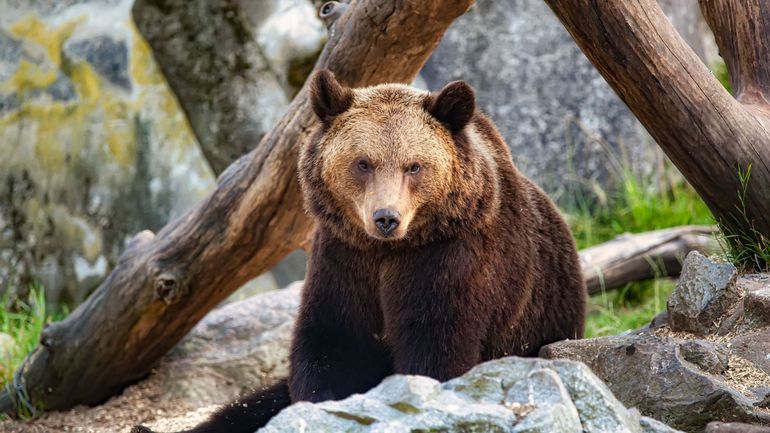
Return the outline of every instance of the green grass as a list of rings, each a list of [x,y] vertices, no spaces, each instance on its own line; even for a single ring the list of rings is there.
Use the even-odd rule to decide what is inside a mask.
[[[567,212],[567,218],[580,249],[607,241],[623,233],[636,233],[683,225],[695,224],[714,225],[714,219],[706,205],[694,190],[681,177],[668,175],[658,181],[642,180],[627,171],[623,174],[620,190],[602,201],[597,200],[593,201],[593,206],[589,206],[587,200],[579,200],[575,209]]]
[[[589,300],[589,313],[585,333],[586,337],[594,337],[612,335],[628,330],[637,329],[649,323],[651,319],[666,308],[666,300],[675,287],[675,280],[666,278],[658,278],[658,279],[630,284],[623,288],[614,292],[609,292],[593,296]]]
[[[722,61],[720,61],[715,64],[713,68],[712,73],[720,82],[723,86],[728,92],[732,93],[731,86],[729,80],[729,76],[726,64]]]
[[[9,335],[15,343],[8,352],[0,348],[0,388],[4,388],[12,379],[15,372],[29,352],[38,344],[42,331],[47,323],[64,318],[65,312],[53,315],[47,314],[45,299],[45,291],[39,285],[31,285],[27,299],[21,300],[12,298],[7,291],[5,295],[0,298],[2,305],[0,312],[0,332]]]
[[[714,220],[706,205],[689,185],[670,168],[663,171],[664,175],[658,179],[642,179],[625,170],[619,191],[603,199],[599,195],[591,200],[586,199],[578,200],[576,207],[565,213],[580,249],[610,240],[623,233],[635,233],[683,225],[695,224],[714,225]],[[586,337],[612,335],[631,329],[638,328],[649,322],[655,315],[665,309],[666,300],[676,284],[672,279],[662,276],[656,280],[634,283],[615,291],[592,296],[589,300],[589,314],[586,326]]]
[[[765,272],[770,270],[770,240],[754,227],[753,219],[749,215],[747,209],[747,197],[749,185],[751,178],[751,163],[745,170],[739,167],[737,171],[737,176],[740,183],[740,188],[737,192],[738,200],[736,207],[736,213],[732,215],[734,219],[730,225],[719,223],[723,235],[722,239],[727,255],[727,259],[746,272]]]

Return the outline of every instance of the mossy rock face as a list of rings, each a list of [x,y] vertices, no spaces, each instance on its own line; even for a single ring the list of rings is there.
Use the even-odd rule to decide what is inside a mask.
[[[158,230],[172,217],[178,216],[211,191],[215,181],[186,120],[153,59],[148,46],[135,29],[130,14],[131,0],[52,1],[0,2],[0,144],[0,252],[0,281],[10,280],[10,290],[25,291],[29,282],[36,281],[45,286],[50,304],[79,304],[112,268],[130,236],[143,229]]]
[[[430,378],[419,376],[392,376],[370,391],[341,400],[315,404],[297,403],[279,413],[259,432],[276,433],[301,431],[367,433],[401,432],[406,433],[530,433],[616,433],[673,433],[677,431],[626,408],[616,399],[607,387],[583,363],[509,357],[481,364],[462,376],[442,384]]]
[[[157,18],[144,36],[168,42],[155,47],[155,55],[178,67],[162,66],[170,83],[177,73],[190,78],[183,87],[199,97],[190,105],[190,94],[174,94],[131,15],[135,0],[0,0],[0,233],[0,291],[6,286],[23,293],[33,280],[45,285],[50,304],[79,304],[111,270],[129,238],[144,228],[156,231],[170,219],[183,213],[215,187],[211,154],[200,151],[231,142],[213,132],[221,130],[258,141],[287,108],[289,101],[303,81],[326,39],[326,32],[309,0],[261,0],[239,4],[239,17],[206,13],[215,1],[180,2],[167,17],[146,4],[147,18]],[[217,31],[222,19],[244,24],[236,36],[249,39],[240,51],[254,83],[237,74],[227,75],[226,63],[233,57]],[[223,80],[237,91],[237,99],[222,104],[221,88],[208,88],[204,84]],[[162,32],[181,23],[189,26],[168,34]],[[251,146],[235,149],[232,159],[249,150]],[[188,102],[186,117],[176,99]],[[226,123],[229,118],[244,119],[239,123]],[[220,171],[229,161],[220,162]]]

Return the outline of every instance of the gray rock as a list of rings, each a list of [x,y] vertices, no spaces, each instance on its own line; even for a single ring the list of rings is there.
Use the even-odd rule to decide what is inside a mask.
[[[418,376],[391,376],[366,394],[354,395],[344,400],[316,404],[304,403],[295,404],[278,414],[260,433],[271,433],[304,431],[321,432],[370,432],[374,433],[453,432],[461,433],[474,432],[642,432],[641,423],[652,424],[650,420],[640,419],[637,412],[627,410],[614,398],[609,390],[583,364],[567,361],[551,361],[510,357],[481,364],[462,376],[442,384],[432,379]],[[675,432],[671,429],[658,431]]]
[[[745,394],[731,381],[733,372],[740,374],[740,364],[732,365],[725,358],[726,347],[698,340],[688,340],[650,335],[631,335],[627,336],[560,342],[544,347],[539,355],[549,358],[566,358],[585,362],[597,376],[603,380],[623,404],[637,408],[644,414],[660,420],[673,427],[689,432],[701,432],[708,422],[718,419],[727,419],[758,423],[770,423],[770,414],[755,407],[759,397],[753,393]]]
[[[284,0],[280,2],[271,2],[280,5],[259,27],[257,34],[257,41],[265,57],[287,94],[294,95],[302,85],[311,70],[327,39],[327,31],[322,22],[318,17],[317,10],[309,0]]]
[[[84,61],[89,63],[103,78],[126,91],[131,91],[131,80],[129,76],[128,60],[128,49],[126,41],[116,39],[108,35],[98,35],[80,39],[71,38],[65,44],[63,49],[64,55],[68,57],[70,61],[79,62]]]
[[[625,335],[584,340],[556,342],[541,349],[540,355],[546,358],[570,359],[585,362],[609,387],[623,404],[637,408],[644,414],[687,432],[701,432],[709,422],[720,420],[770,425],[770,329],[766,320],[768,305],[767,297],[770,292],[770,274],[745,275],[737,278],[733,265],[716,263],[697,253],[691,253],[686,259],[679,283],[668,303],[668,314],[654,319],[653,324]],[[655,423],[643,421],[641,427],[655,431]]]
[[[726,348],[700,340],[684,341],[679,346],[679,350],[681,358],[695,365],[701,370],[708,373],[717,375],[724,374],[729,367],[728,354]]]
[[[586,365],[581,363],[577,364],[566,361],[554,361],[555,368],[567,387],[580,415],[583,429],[586,433],[612,432],[641,432],[637,413],[628,411],[616,398],[610,390]]]
[[[626,169],[639,174],[650,174],[663,159],[655,144],[635,118],[578,48],[571,37],[542,0],[521,0],[505,2],[492,0],[478,0],[472,8],[452,25],[421,73],[428,87],[434,91],[450,80],[465,79],[476,88],[479,107],[493,119],[511,148],[515,164],[562,204],[571,200],[576,190],[604,189],[616,183]],[[677,25],[688,30],[700,15],[697,2],[688,0],[686,9],[667,1]],[[695,38],[694,45],[701,46],[700,39]],[[685,31],[686,36],[697,32]]]
[[[165,2],[137,1],[134,11],[134,17],[141,32],[151,45],[168,80],[185,109],[189,121],[214,171],[219,174],[233,161],[250,150],[270,129],[288,107],[288,99],[257,44],[254,34],[255,30],[237,8],[218,8],[215,2],[207,0]]]
[[[20,60],[23,53],[22,43],[14,38],[3,29],[0,27],[0,82],[4,82],[12,76],[15,68],[14,67]]]
[[[271,270],[272,275],[273,275],[278,286],[284,286],[294,281],[305,279],[307,260],[307,255],[304,250],[298,249],[287,256],[277,265]]]
[[[730,352],[750,362],[759,369],[770,375],[770,329],[762,329],[762,330],[741,335],[733,339],[730,343]],[[770,386],[770,381],[764,385]]]
[[[735,284],[737,272],[734,266],[728,263],[716,263],[696,251],[689,253],[684,263],[679,282],[668,300],[667,307],[671,328],[676,331],[686,331],[701,334],[707,334],[718,329],[722,319],[730,309],[735,307],[741,296],[741,292]]]
[[[269,292],[226,305],[209,313],[160,363],[154,371],[166,388],[159,398],[183,402],[191,407],[202,407],[214,404],[222,404],[247,391],[270,384],[281,378],[288,376],[288,359],[289,343],[298,307],[302,282],[297,282],[283,290]]]
[[[761,289],[747,292],[744,301],[744,305],[746,317],[758,325],[770,325],[770,287],[767,286]]]
[[[513,432],[544,433],[556,431],[566,433],[579,433],[583,430],[578,412],[560,378],[552,369],[538,369],[530,372],[526,380],[520,381],[509,390],[505,399],[505,404],[510,407],[517,403],[521,407],[534,406],[532,412],[527,414],[514,428]]]
[[[643,433],[675,433],[680,431],[652,418],[646,417],[641,417],[640,422],[641,427]]]
[[[150,51],[131,23],[130,8],[134,0],[22,1],[0,0],[0,121],[0,233],[0,286],[24,293],[30,280],[43,283],[50,306],[79,304],[110,271],[129,238],[143,229],[158,230],[170,219],[182,214],[214,188],[215,178]]]

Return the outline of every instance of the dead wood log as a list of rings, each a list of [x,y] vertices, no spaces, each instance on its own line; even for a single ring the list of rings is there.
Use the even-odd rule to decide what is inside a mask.
[[[613,240],[581,250],[579,254],[588,293],[593,294],[622,287],[631,282],[667,276],[676,276],[680,274],[684,257],[691,251],[695,250],[708,254],[718,251],[720,246],[714,237],[716,229],[712,227],[696,226],[684,226],[636,234],[624,234]]]
[[[770,427],[758,425],[754,425],[742,423],[736,423],[710,422],[706,427],[705,433],[770,433]]]
[[[584,53],[646,128],[707,204],[731,240],[743,241],[737,248],[753,243],[770,243],[770,104],[770,2],[763,0],[700,0],[701,9],[716,37],[720,51],[728,66],[734,97],[729,94],[685,42],[666,18],[655,0],[612,1],[608,0],[545,0],[571,34]],[[739,177],[739,171],[746,173],[750,166],[752,175],[745,189]],[[761,267],[763,262],[753,255],[748,260]]]
[[[245,282],[270,268],[305,239],[312,225],[302,209],[296,170],[298,149],[316,125],[307,97],[307,89],[303,88],[293,101],[287,113],[256,148],[236,161],[220,176],[216,190],[191,211],[164,227],[157,235],[147,231],[138,234],[122,254],[115,268],[95,292],[66,319],[47,328],[22,369],[20,378],[34,404],[48,410],[68,408],[76,404],[97,404],[146,375],[154,363],[185,335],[208,311]],[[352,3],[334,26],[332,34],[315,67],[332,69],[340,81],[350,86],[363,86],[386,82],[411,82],[452,21],[469,8],[473,0],[406,0],[395,2],[384,0],[362,0]]]

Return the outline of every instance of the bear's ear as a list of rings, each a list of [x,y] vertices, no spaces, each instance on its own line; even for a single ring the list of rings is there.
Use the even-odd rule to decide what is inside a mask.
[[[475,95],[473,89],[464,81],[453,81],[446,85],[440,92],[430,95],[426,101],[426,107],[427,111],[446,126],[452,133],[456,133],[460,131],[469,123],[473,116],[475,111]]]
[[[353,99],[353,94],[351,90],[340,85],[331,72],[325,69],[321,69],[312,78],[310,90],[310,96],[312,107],[315,113],[325,126],[329,126],[335,117],[344,112],[352,105]]]

